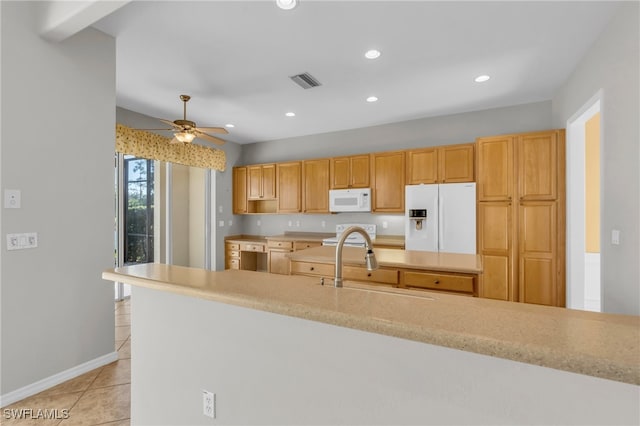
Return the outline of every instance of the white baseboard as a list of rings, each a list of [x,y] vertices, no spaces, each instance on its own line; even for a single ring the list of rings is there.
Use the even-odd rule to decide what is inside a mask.
[[[0,407],[4,407],[18,401],[43,391],[59,384],[79,376],[90,371],[115,361],[118,359],[118,352],[115,351],[79,365],[58,373],[16,390],[0,396]]]

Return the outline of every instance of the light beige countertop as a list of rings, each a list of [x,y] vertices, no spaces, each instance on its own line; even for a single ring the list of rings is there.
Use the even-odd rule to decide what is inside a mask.
[[[264,237],[268,240],[290,241],[294,242],[299,241],[313,241],[322,242],[323,239],[328,238],[335,236],[335,233],[328,233],[306,232],[287,232],[284,234]]]
[[[477,274],[482,272],[482,261],[480,255],[446,253],[400,250],[396,249],[374,248],[375,253],[379,266],[438,271]],[[335,263],[335,247],[322,246],[288,254],[291,260],[296,261],[318,263]],[[365,265],[365,248],[343,247],[343,264],[348,265]]]
[[[235,236],[231,236],[225,237],[225,242],[239,242],[237,243],[249,242],[262,243],[266,244],[267,240],[264,236],[254,235],[233,235]]]
[[[534,305],[465,297],[431,292],[397,293],[369,289],[365,286],[337,288],[319,285],[317,278],[280,275],[238,270],[213,271],[160,264],[143,264],[104,271],[103,279],[299,318],[507,359],[577,373],[633,384],[640,385],[640,317],[597,313]]]

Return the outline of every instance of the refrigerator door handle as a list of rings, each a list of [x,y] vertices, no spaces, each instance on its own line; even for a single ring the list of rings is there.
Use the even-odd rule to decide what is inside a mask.
[[[444,197],[440,196],[438,201],[438,247],[439,251],[444,250],[444,225],[445,227],[444,218]]]

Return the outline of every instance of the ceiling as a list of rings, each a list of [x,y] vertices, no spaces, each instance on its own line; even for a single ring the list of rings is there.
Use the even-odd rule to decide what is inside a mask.
[[[277,8],[274,1],[133,1],[93,25],[116,38],[117,54],[116,78],[117,106],[151,116],[173,120],[182,117],[181,93],[193,96],[187,107],[187,117],[201,126],[235,125],[225,139],[239,143],[251,143],[300,136],[551,99],[611,18],[617,4],[610,2],[567,2],[353,1],[301,0],[295,9],[288,11]],[[308,71],[323,85],[305,90],[291,81],[288,76]],[[363,54],[372,47],[381,51],[379,59],[366,59]],[[492,78],[485,83],[475,83],[474,78],[485,73]],[[378,102],[366,102],[367,96],[378,96]],[[292,110],[296,117],[284,116]]]

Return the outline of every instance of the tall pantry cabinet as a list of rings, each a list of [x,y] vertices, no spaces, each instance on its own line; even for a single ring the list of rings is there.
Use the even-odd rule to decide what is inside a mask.
[[[483,258],[483,273],[478,293],[483,297],[555,306],[565,306],[565,130],[550,131],[477,138],[478,249]]]

